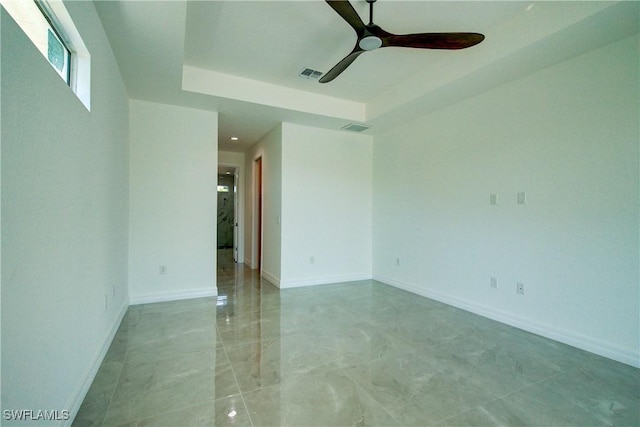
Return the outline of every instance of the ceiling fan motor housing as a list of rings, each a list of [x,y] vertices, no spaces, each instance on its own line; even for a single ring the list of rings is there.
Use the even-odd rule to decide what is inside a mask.
[[[372,35],[366,35],[359,40],[358,44],[361,49],[368,51],[377,49],[382,46],[382,39],[376,36]]]

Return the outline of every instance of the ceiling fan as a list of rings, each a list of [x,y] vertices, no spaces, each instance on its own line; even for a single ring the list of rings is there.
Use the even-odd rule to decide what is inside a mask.
[[[332,81],[346,69],[358,56],[364,52],[384,47],[403,47],[427,49],[443,49],[454,50],[467,48],[475,45],[483,41],[484,35],[477,33],[462,33],[458,32],[446,33],[423,33],[403,35],[398,35],[390,33],[373,23],[373,6],[376,0],[366,0],[369,5],[369,23],[365,25],[361,18],[350,3],[346,0],[325,0],[357,33],[357,41],[354,49],[319,80],[320,84]]]

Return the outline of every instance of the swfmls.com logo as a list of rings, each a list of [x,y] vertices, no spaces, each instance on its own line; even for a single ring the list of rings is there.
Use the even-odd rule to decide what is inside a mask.
[[[4,420],[11,421],[65,421],[70,419],[70,415],[68,410],[26,410],[23,409],[19,410],[3,410],[3,416]]]

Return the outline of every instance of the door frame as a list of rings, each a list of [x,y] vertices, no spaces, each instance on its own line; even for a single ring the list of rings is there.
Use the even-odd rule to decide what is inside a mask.
[[[253,208],[252,239],[252,250],[251,269],[258,269],[261,275],[262,268],[263,250],[263,166],[264,168],[262,155],[257,156],[259,157],[254,158],[252,163],[253,167],[253,187],[254,191],[252,204]]]

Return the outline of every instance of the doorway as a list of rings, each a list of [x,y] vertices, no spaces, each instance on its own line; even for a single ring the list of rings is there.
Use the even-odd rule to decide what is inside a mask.
[[[237,243],[238,236],[237,229],[237,206],[238,202],[237,191],[237,171],[235,167],[229,167],[219,166],[218,171],[217,196],[217,245],[218,251],[229,252],[229,256],[233,258],[234,262],[238,262]]]

